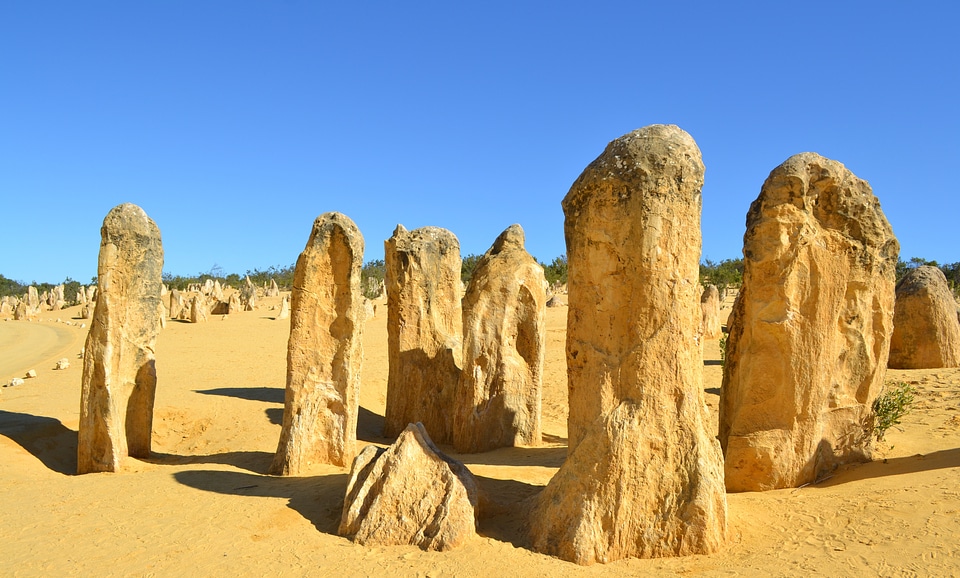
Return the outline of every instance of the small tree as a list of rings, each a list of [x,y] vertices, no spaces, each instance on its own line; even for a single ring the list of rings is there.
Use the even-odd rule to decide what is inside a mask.
[[[563,284],[567,284],[568,274],[568,269],[567,256],[563,254],[553,259],[549,265],[540,263],[543,267],[546,280],[551,285],[558,283]]]

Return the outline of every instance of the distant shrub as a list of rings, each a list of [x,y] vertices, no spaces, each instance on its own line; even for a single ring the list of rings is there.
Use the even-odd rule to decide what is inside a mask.
[[[549,285],[561,284],[567,284],[568,270],[567,256],[563,254],[553,259],[554,260],[549,264],[540,263],[544,270],[545,278]]]
[[[873,430],[877,441],[883,441],[885,434],[888,429],[901,423],[901,419],[910,411],[916,391],[912,386],[904,382],[900,382],[888,388],[880,394],[873,404],[874,420]]]

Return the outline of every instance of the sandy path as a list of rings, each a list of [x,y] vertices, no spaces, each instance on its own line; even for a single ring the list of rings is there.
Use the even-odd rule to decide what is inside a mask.
[[[74,358],[79,349],[77,345],[85,339],[86,331],[80,331],[78,327],[30,322],[0,322],[0,379],[4,379],[4,383],[8,383],[10,377],[22,377],[25,372],[34,368],[39,371],[41,362],[62,357]]]

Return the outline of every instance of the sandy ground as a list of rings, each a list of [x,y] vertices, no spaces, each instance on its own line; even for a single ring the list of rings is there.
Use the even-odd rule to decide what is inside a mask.
[[[349,472],[335,467],[320,468],[305,477],[281,478],[264,475],[277,444],[281,424],[288,322],[274,320],[276,299],[267,299],[260,310],[212,319],[203,325],[170,321],[157,342],[158,387],[152,460],[132,461],[123,473],[75,475],[82,359],[77,358],[86,334],[75,308],[43,315],[40,322],[0,321],[0,379],[5,383],[33,368],[39,375],[20,387],[0,389],[0,576],[180,576],[184,575],[303,576],[490,576],[624,575],[761,576],[944,576],[960,574],[960,369],[888,372],[887,382],[910,381],[920,390],[915,411],[904,420],[903,431],[891,431],[875,462],[843,469],[824,482],[799,489],[729,495],[729,539],[719,554],[669,559],[636,560],[581,567],[530,551],[525,545],[517,504],[545,486],[565,456],[566,392],[564,350],[566,307],[548,309],[543,446],[459,456],[477,476],[486,496],[477,538],[449,553],[425,553],[413,547],[360,547],[335,534]],[[387,372],[385,306],[365,326],[363,384],[358,435],[363,442],[381,443]],[[705,346],[704,386],[714,428],[721,376],[718,345],[715,340]],[[66,370],[52,370],[61,356],[73,361]]]

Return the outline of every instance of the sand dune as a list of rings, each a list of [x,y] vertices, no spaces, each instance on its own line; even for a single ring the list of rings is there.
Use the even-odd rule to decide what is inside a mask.
[[[841,470],[825,481],[799,489],[729,495],[730,534],[726,548],[716,555],[654,560],[629,560],[583,568],[529,551],[523,541],[523,502],[546,485],[566,454],[565,307],[547,309],[547,347],[543,405],[544,445],[534,448],[512,448],[458,457],[478,476],[483,492],[479,537],[451,553],[426,553],[412,547],[366,548],[335,535],[348,473],[344,468],[322,467],[301,478],[263,476],[276,449],[282,415],[288,321],[273,320],[274,297],[260,309],[198,324],[170,321],[157,342],[158,387],[152,460],[134,461],[122,473],[75,476],[82,361],[77,357],[87,330],[55,322],[56,317],[79,325],[78,308],[43,315],[41,323],[0,322],[0,379],[7,381],[35,368],[39,376],[18,387],[0,389],[0,576],[98,575],[260,575],[427,576],[688,575],[827,575],[954,575],[960,573],[957,545],[960,527],[960,369],[889,371],[888,381],[912,381],[920,391],[916,408],[904,421],[903,431],[891,431],[874,462]],[[365,325],[365,357],[358,436],[364,443],[381,443],[387,371],[385,306]],[[721,376],[717,341],[705,346],[705,389],[714,427]],[[64,371],[52,370],[58,357],[70,357],[72,365]]]

